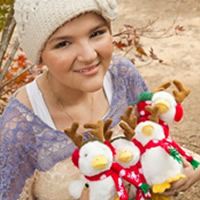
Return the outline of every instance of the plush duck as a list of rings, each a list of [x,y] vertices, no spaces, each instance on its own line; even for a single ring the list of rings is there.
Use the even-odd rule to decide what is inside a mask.
[[[130,171],[134,177],[138,178],[138,179],[142,180],[143,183],[145,183],[145,181],[141,175],[140,171],[141,167],[139,163],[140,157],[140,152],[138,148],[133,142],[123,138],[116,138],[112,143],[112,144],[116,151],[116,153],[114,157],[114,160],[124,168]],[[151,195],[149,191],[150,186],[146,185],[145,193],[142,189],[138,188],[126,181],[125,181],[124,185],[128,186],[129,190],[128,192],[131,199],[134,199],[132,198],[139,200],[151,199]]]
[[[186,158],[192,165],[195,170],[199,165],[197,161],[193,159],[193,157],[188,154],[176,143],[169,137],[169,126],[175,121],[180,121],[183,115],[183,110],[181,106],[182,101],[187,97],[190,92],[190,90],[184,87],[180,81],[175,80],[173,83],[177,87],[178,91],[173,91],[173,96],[165,91],[170,85],[170,81],[164,84],[152,92],[145,92],[140,94],[136,103],[137,105],[139,119],[138,124],[135,130],[136,134],[133,141],[140,149],[141,153],[141,162],[143,167],[145,178],[147,178],[147,183],[153,187],[153,191],[157,193],[161,193],[170,187],[171,182],[179,179],[185,177],[182,173],[182,156]],[[172,170],[168,167],[172,165],[163,164],[168,160],[164,158],[169,157],[170,162],[174,163],[174,171],[176,175],[174,175],[168,179],[161,183],[161,182],[155,183],[156,176],[160,181],[159,171],[155,172],[155,163],[159,161],[159,166],[163,166],[166,167],[167,173]],[[145,109],[151,105],[156,107],[156,121],[152,120],[148,120],[152,117],[152,109]],[[169,199],[165,197],[157,198],[153,194],[152,199]],[[159,167],[160,171],[164,178],[165,170]],[[152,179],[148,178],[150,173],[152,175]],[[145,164],[147,159],[149,159],[148,164]],[[158,154],[157,151],[163,153]],[[152,166],[151,168],[144,166]],[[163,158],[162,154],[166,155]],[[158,135],[155,133],[159,133]],[[153,164],[149,164],[152,162]],[[153,179],[155,182],[154,184]]]
[[[146,106],[151,105],[159,107],[159,110],[160,114],[159,118],[168,125],[170,125],[175,121],[179,121],[182,119],[183,115],[183,109],[181,105],[181,104],[184,100],[189,94],[190,93],[190,89],[185,87],[184,86],[179,80],[174,80],[173,83],[176,86],[177,90],[173,90],[173,95],[166,91],[165,90],[172,84],[169,82],[167,82],[154,89],[153,91],[146,91],[141,93],[138,97],[136,102],[131,102],[136,104],[138,109],[138,113],[140,117],[144,117],[149,115],[149,113],[145,108]]]
[[[163,193],[166,189],[170,188],[171,183],[175,181],[185,177],[183,173],[182,156],[185,156],[187,160],[194,160],[190,163],[193,164],[194,163],[198,165],[192,167],[196,168],[200,164],[192,158],[192,156],[187,155],[178,144],[168,137],[166,137],[165,130],[166,127],[161,125],[159,117],[159,108],[157,107],[147,106],[146,109],[150,114],[145,120],[140,120],[136,126],[134,130],[135,134],[133,141],[138,147],[140,150],[141,157],[140,160],[142,167],[143,174],[145,178],[147,183],[151,186],[154,193]],[[133,128],[128,120],[123,120],[132,128]]]
[[[89,185],[90,190],[89,197],[90,200],[101,200],[103,199],[108,200],[112,199],[117,196],[117,192],[121,192],[123,196],[121,199],[128,199],[128,195],[126,192],[121,180],[117,174],[112,172],[111,168],[113,161],[113,154],[110,148],[103,143],[102,135],[99,135],[98,140],[92,140],[84,144],[83,145],[82,134],[76,134],[78,127],[78,123],[73,123],[71,129],[66,129],[65,132],[79,148],[75,150],[72,156],[72,160],[75,166],[79,168],[81,172],[84,176],[87,181],[86,181]],[[76,192],[79,194],[74,194],[74,190],[68,192],[75,198],[80,198],[81,193],[83,189],[79,184],[80,190]],[[81,184],[83,188],[83,184],[79,183]]]
[[[159,118],[168,124],[169,126],[175,121],[177,122],[181,120],[183,116],[183,109],[181,105],[181,104],[184,100],[189,94],[190,93],[190,89],[189,88],[185,88],[181,82],[177,80],[172,81],[178,90],[173,90],[173,95],[166,91],[159,91],[154,93],[152,97],[152,106],[156,106],[155,105],[159,108],[160,115]]]
[[[147,107],[147,109],[151,114],[149,117],[150,119],[141,122],[136,126],[135,131],[134,141],[139,145],[141,153],[141,162],[143,174],[148,184],[152,187],[152,191],[155,193],[163,193],[166,189],[170,188],[171,183],[185,177],[183,171],[182,160],[178,153],[174,157],[170,155],[173,151],[177,152],[171,145],[167,143],[166,138],[163,127],[158,123],[158,109],[156,106],[153,110],[152,107]]]
[[[116,153],[113,159],[123,167],[135,174],[135,176],[142,180],[143,183],[146,183],[146,179],[145,181],[143,174],[141,172],[140,155],[140,151],[138,147],[132,142],[132,139],[135,133],[134,131],[133,131],[136,125],[136,118],[135,116],[132,120],[129,115],[132,115],[133,107],[128,107],[126,114],[121,116],[121,119],[127,122],[131,127],[127,126],[123,121],[119,124],[122,129],[124,132],[124,138],[123,136],[117,137],[111,140],[111,142],[114,148]],[[151,195],[149,191],[149,187],[150,186],[146,185],[146,190],[145,192],[140,189],[141,188],[137,188],[133,185],[130,185],[129,194],[131,198],[134,198],[142,200],[147,199],[151,199]]]
[[[113,199],[116,195],[121,200],[128,200],[129,198],[122,181],[122,177],[131,183],[139,187],[142,183],[135,178],[131,173],[113,161],[114,150],[112,146],[109,142],[104,141],[104,135],[111,136],[112,132],[108,130],[109,125],[111,121],[106,121],[104,125],[102,121],[100,121],[96,124],[86,124],[85,127],[88,128],[92,128],[91,134],[99,140],[93,140],[93,139],[86,143],[83,143],[81,134],[77,135],[76,131],[78,127],[78,124],[74,123],[70,129],[66,129],[65,132],[79,148],[75,150],[72,156],[72,160],[75,166],[79,168],[81,172],[84,176],[90,188],[89,197],[90,200],[108,200]],[[69,191],[74,198],[80,195],[83,189],[77,193],[80,194],[74,194],[74,191]]]
[[[187,153],[176,143],[169,137],[169,126],[173,124],[173,122],[178,122],[182,119],[184,112],[181,104],[184,100],[190,93],[190,89],[185,87],[184,86],[180,81],[174,79],[173,84],[176,86],[177,90],[173,90],[173,95],[172,95],[168,92],[163,90],[154,92],[154,93],[151,100],[152,104],[152,106],[154,106],[158,107],[159,111],[159,124],[161,124],[165,129],[165,135],[167,139],[168,137],[168,142],[175,148],[176,148],[181,155],[185,157],[187,161],[191,163],[194,169],[198,168],[199,163],[197,162]]]
[[[138,96],[136,101],[130,102],[130,104],[136,105],[138,116],[138,118],[142,118],[146,117],[150,114],[145,108],[146,106],[151,105],[152,105],[152,98],[154,94],[160,91],[163,91],[167,89],[171,84],[170,82],[167,82],[163,84],[156,88],[152,91],[147,91],[141,92]]]

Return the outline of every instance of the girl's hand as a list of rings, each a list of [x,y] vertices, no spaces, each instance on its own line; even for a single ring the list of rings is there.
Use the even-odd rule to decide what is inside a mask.
[[[173,183],[172,184],[170,188],[163,193],[161,194],[164,196],[179,196],[177,195],[181,192],[187,191],[186,190],[199,180],[200,180],[200,167],[194,170],[191,164],[188,162],[184,160],[183,165],[184,169],[184,173],[186,177],[183,179],[181,179]]]

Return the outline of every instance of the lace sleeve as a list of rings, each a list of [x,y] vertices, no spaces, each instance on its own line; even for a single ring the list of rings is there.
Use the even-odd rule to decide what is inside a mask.
[[[0,199],[5,200],[16,200],[21,192],[24,186],[27,179],[31,177],[36,169],[44,172],[48,170],[53,167],[56,163],[68,158],[69,158],[76,147],[68,137],[61,131],[55,130],[50,127],[31,111],[22,104],[17,100],[15,98],[11,98],[11,100],[0,119],[0,192]],[[84,138],[85,140],[88,134],[84,134]]]
[[[112,83],[112,95],[110,108],[109,112],[106,116],[106,118],[112,118],[113,120],[112,127],[119,123],[120,119],[120,116],[125,113],[127,107],[131,102],[135,101],[140,93],[147,90],[147,87],[144,80],[136,68],[131,61],[124,57],[117,55],[112,56],[112,60],[111,64],[109,68],[109,72],[111,77]]]
[[[126,95],[128,102],[135,101],[139,94],[144,91],[148,90],[148,88],[143,78],[133,63],[128,59],[124,57],[115,55],[114,57],[113,55],[112,64],[112,73],[115,73],[115,77],[114,81],[117,88],[121,88],[122,90],[126,91]]]
[[[131,101],[135,101],[138,96],[140,93],[148,90],[148,88],[145,82],[145,81],[142,76],[137,69],[129,59],[127,62],[128,71],[127,82],[127,83],[129,90],[130,97],[129,97]]]
[[[33,134],[31,134],[31,130],[30,126],[27,122],[24,115],[17,109],[10,109],[10,106],[8,106],[5,111],[1,118],[0,123],[0,166],[0,199],[9,200],[16,200],[24,185],[25,181],[34,171],[33,166],[36,166],[36,159],[33,157],[36,157],[36,150],[31,148],[29,142],[35,143]]]

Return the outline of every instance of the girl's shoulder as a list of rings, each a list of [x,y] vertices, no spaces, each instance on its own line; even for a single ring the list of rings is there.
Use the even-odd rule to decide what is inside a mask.
[[[23,87],[19,89],[15,92],[13,96],[21,103],[27,107],[28,108],[32,110],[32,109],[27,93],[26,88],[24,85]]]
[[[30,99],[30,92],[33,96],[35,95],[34,91],[35,93],[35,88],[38,88],[37,84],[39,81],[37,80],[42,79],[39,77],[42,77],[42,74],[41,74],[37,76],[33,81],[28,83],[17,90],[13,95],[18,101],[31,110],[33,110]],[[27,89],[28,91],[29,89],[29,95],[28,93]],[[39,88],[38,90],[40,91]]]

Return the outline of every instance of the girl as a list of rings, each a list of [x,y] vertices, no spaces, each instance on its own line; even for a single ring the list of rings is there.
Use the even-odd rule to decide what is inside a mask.
[[[36,78],[33,82],[18,90],[10,101],[1,117],[0,132],[1,153],[0,172],[1,181],[0,188],[0,199],[10,200],[19,199],[60,200],[68,200],[72,199],[68,193],[68,183],[79,176],[79,172],[73,165],[70,157],[75,148],[70,139],[62,131],[71,126],[73,121],[78,121],[80,125],[79,130],[87,139],[87,131],[82,126],[88,122],[95,122],[100,119],[112,118],[116,133],[120,119],[120,115],[124,113],[129,103],[136,100],[138,94],[147,89],[145,82],[131,62],[125,58],[113,55],[113,50],[111,30],[111,21],[117,17],[117,5],[115,0],[26,0],[15,0],[15,16],[20,44],[29,60],[34,64],[46,65],[48,70]],[[190,186],[194,181],[195,173],[190,168],[189,172]],[[88,190],[83,192],[81,199],[88,199]],[[180,191],[178,186],[165,195],[173,195],[174,190]]]

